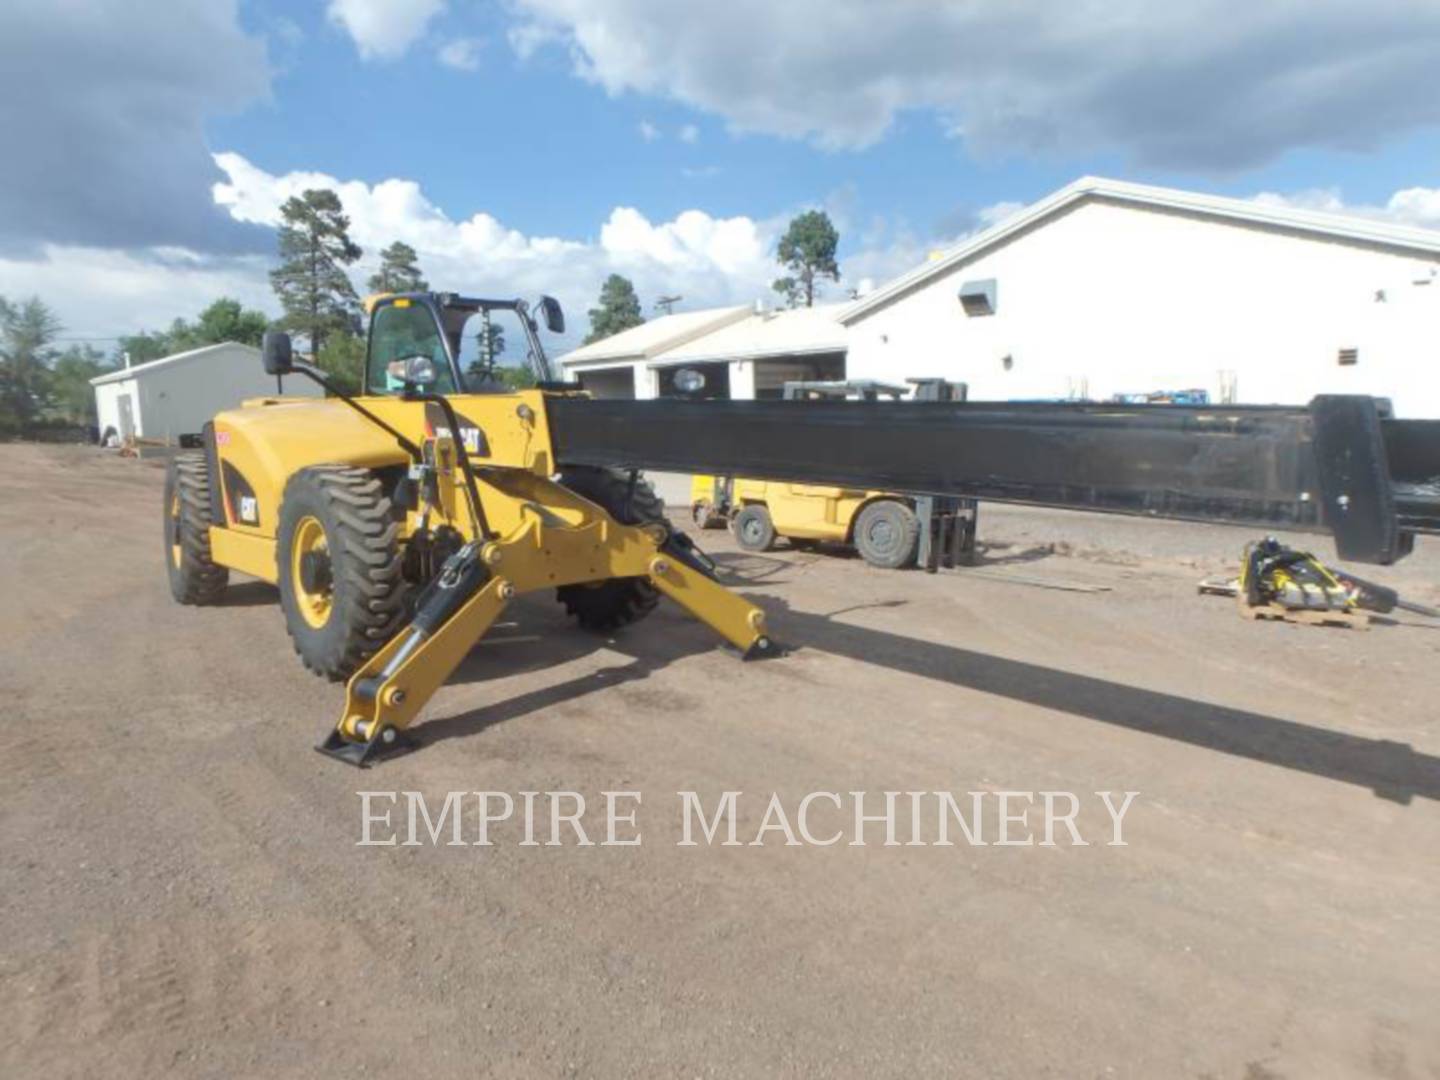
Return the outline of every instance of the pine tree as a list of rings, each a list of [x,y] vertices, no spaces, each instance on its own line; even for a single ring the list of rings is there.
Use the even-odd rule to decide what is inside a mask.
[[[588,311],[591,329],[583,343],[588,344],[644,323],[641,306],[632,282],[620,275],[611,273],[603,283],[598,300],[598,307]]]
[[[487,310],[480,323],[480,327],[475,336],[476,346],[475,358],[468,367],[467,374],[482,376],[493,375],[498,366],[499,357],[504,353],[506,345],[503,326],[491,320]]]
[[[836,258],[838,234],[825,211],[811,210],[796,216],[790,223],[778,246],[777,258],[790,274],[776,280],[771,287],[784,296],[789,307],[796,307],[802,299],[806,307],[814,306],[817,278],[827,278],[838,282],[840,275]]]
[[[406,244],[397,240],[380,252],[381,263],[379,270],[367,280],[370,292],[381,293],[428,292],[429,285],[417,265],[417,251]]]
[[[344,267],[354,263],[363,252],[348,236],[349,220],[336,193],[328,189],[311,189],[286,201],[281,210],[283,220],[278,237],[281,265],[271,273],[271,281],[284,312],[279,325],[307,336],[312,355],[319,355],[329,335],[353,333],[358,307],[356,293]]]

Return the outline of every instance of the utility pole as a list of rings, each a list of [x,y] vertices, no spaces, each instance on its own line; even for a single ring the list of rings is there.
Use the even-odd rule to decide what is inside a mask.
[[[672,296],[661,296],[655,302],[654,306],[656,310],[662,310],[666,316],[673,314],[673,306],[684,299],[682,295],[674,295]]]

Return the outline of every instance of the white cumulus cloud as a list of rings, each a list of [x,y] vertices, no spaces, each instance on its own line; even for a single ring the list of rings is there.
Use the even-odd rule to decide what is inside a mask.
[[[309,188],[328,187],[338,194],[351,221],[351,235],[367,254],[351,271],[358,284],[374,270],[379,249],[398,239],[414,247],[428,279],[438,287],[488,296],[531,296],[545,291],[560,297],[578,329],[606,274],[618,272],[632,278],[643,300],[665,293],[683,293],[688,307],[748,302],[766,293],[777,272],[773,255],[782,221],[716,217],[701,210],[687,210],[668,221],[655,222],[633,207],[616,207],[598,228],[598,239],[527,235],[482,212],[456,221],[430,201],[416,181],[392,178],[373,184],[305,171],[273,175],[235,153],[220,153],[214,159],[228,179],[214,186],[214,199],[239,222],[277,226],[283,201]]]
[[[561,298],[577,329],[606,276],[614,271],[632,279],[644,303],[661,294],[683,294],[686,308],[748,303],[759,297],[774,302],[770,284],[781,272],[774,251],[791,214],[762,218],[746,216],[718,217],[700,209],[686,209],[668,221],[655,221],[635,207],[616,206],[599,226],[595,239],[528,235],[483,212],[456,221],[435,205],[413,180],[389,179],[373,184],[303,170],[275,176],[237,154],[221,153],[214,159],[229,180],[215,186],[215,200],[240,222],[274,226],[279,223],[281,203],[311,187],[336,190],[351,221],[351,235],[367,254],[351,273],[359,283],[373,271],[379,249],[399,239],[415,248],[427,277],[437,287],[493,296],[551,293]],[[850,196],[841,194],[827,207],[843,236],[852,237],[841,259],[841,282],[824,286],[826,300],[844,300],[863,278],[882,281],[907,271],[956,237],[923,236],[879,222],[863,230],[853,228],[846,205]],[[1003,202],[977,212],[975,229],[1013,212],[1020,204]]]
[[[453,40],[442,45],[437,51],[437,57],[441,64],[459,71],[472,72],[479,70],[482,50],[485,44],[484,38],[467,37]]]
[[[430,22],[446,8],[445,0],[330,0],[327,9],[328,18],[350,35],[363,59],[390,60],[398,59],[423,35]]]
[[[202,255],[183,248],[155,248],[132,251],[47,243],[36,258],[0,258],[0,295],[12,298],[35,295],[46,301],[60,318],[67,338],[97,337],[91,344],[109,353],[114,345],[113,336],[166,328],[177,317],[192,318],[217,297],[228,296],[241,300],[245,305],[278,315],[266,275],[273,261],[266,255]]]
[[[1339,188],[1315,188],[1287,194],[1263,192],[1253,197],[1254,201],[1267,205],[1357,216],[1423,228],[1440,229],[1440,189],[1416,186],[1396,191],[1383,203],[1347,203]]]

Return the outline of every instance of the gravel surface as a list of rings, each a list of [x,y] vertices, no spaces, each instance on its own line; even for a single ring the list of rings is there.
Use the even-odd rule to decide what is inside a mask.
[[[981,519],[988,564],[980,574],[883,572],[825,552],[741,555],[722,532],[702,535],[734,587],[766,608],[786,658],[743,666],[672,604],[610,643],[580,634],[545,595],[520,601],[423,713],[418,751],[360,773],[310,751],[341,705],[341,690],[308,676],[292,653],[271,587],[235,580],[222,607],[185,609],[170,602],[161,559],[159,468],[81,448],[0,445],[0,684],[7,705],[0,733],[0,1076],[923,1076],[1440,1077],[1440,722],[1436,713],[1438,628],[1407,616],[1363,632],[1243,622],[1226,600],[1196,596],[1195,580],[1232,562],[1249,531],[987,507]],[[420,792],[437,812],[447,792],[580,792],[590,805],[582,826],[604,837],[604,791],[640,791],[640,846],[580,846],[566,825],[552,847],[547,809],[530,847],[512,818],[479,847],[472,812],[461,845],[361,846],[361,791]],[[848,815],[853,790],[877,813],[887,791],[978,793],[989,815],[1003,792],[1076,792],[1081,845],[1013,846],[935,845],[929,802],[915,826],[902,808],[896,847],[871,823],[857,847]],[[737,846],[683,845],[682,792],[737,796]],[[834,846],[788,845],[767,810],[773,792],[792,823],[804,795],[834,791],[843,808],[816,803],[812,831],[845,834]],[[1439,603],[1440,545],[1425,542],[1407,563],[1372,576]],[[1118,847],[1097,792],[1137,791]],[[1018,831],[1044,836],[1038,793]]]

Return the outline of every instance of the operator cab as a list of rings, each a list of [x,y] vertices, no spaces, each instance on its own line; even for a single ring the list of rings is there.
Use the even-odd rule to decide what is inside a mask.
[[[418,360],[426,360],[436,376],[429,389],[442,394],[467,393],[506,393],[527,386],[544,385],[555,382],[529,305],[523,300],[501,300],[460,297],[456,294],[416,293],[370,297],[365,303],[371,319],[363,393],[374,395],[401,394]],[[563,333],[565,323],[559,302],[544,295],[535,307],[549,332]]]

